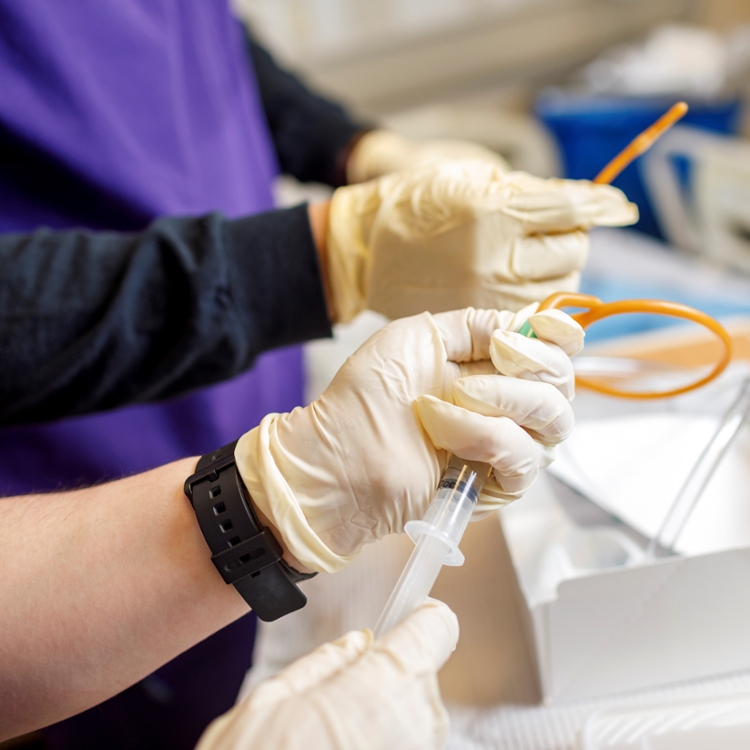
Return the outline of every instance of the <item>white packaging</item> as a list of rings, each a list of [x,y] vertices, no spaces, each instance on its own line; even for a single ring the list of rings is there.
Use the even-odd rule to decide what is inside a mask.
[[[710,698],[684,698],[679,700],[661,701],[601,709],[588,718],[581,733],[579,750],[690,750],[702,750],[712,748],[724,750],[747,750],[750,746],[750,693],[740,693]]]
[[[555,532],[548,528],[535,535],[542,525],[534,520],[550,519],[559,512],[549,478],[542,476],[524,500],[503,510],[502,521],[525,601],[543,695],[547,702],[589,698],[750,669],[750,549],[746,548],[692,556],[673,557],[642,565],[601,570],[544,587],[544,550],[555,549]],[[535,590],[529,586],[530,579],[543,579]]]
[[[627,527],[616,515],[623,495],[609,492],[602,511],[545,472],[524,498],[502,510],[501,520],[524,600],[527,625],[534,647],[542,692],[546,702],[592,698],[732,673],[750,668],[750,514],[750,455],[741,460],[737,457],[720,466],[692,520],[699,528],[686,528],[687,544],[679,555],[643,563],[642,547],[646,537],[637,533],[652,531],[654,520],[643,501],[641,515],[622,505],[620,509],[630,511]],[[614,471],[609,482],[630,482],[635,497],[639,484],[631,480],[646,463],[622,452],[619,475]],[[669,451],[664,452],[663,471],[673,475],[672,490],[662,483],[659,491],[669,500],[682,481],[684,467],[670,468]],[[749,441],[738,441],[733,450],[748,452]],[[642,495],[648,496],[648,470],[644,476]],[[654,453],[645,433],[642,450]],[[722,502],[711,503],[711,492],[720,492]],[[719,516],[715,524],[704,521],[714,512]],[[706,529],[706,539],[701,539],[700,526]]]

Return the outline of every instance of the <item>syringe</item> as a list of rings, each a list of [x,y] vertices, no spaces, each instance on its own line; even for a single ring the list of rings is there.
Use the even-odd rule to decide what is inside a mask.
[[[461,566],[465,559],[458,546],[491,469],[489,465],[452,457],[440,481],[435,495],[423,519],[406,523],[405,529],[416,545],[375,627],[374,634],[378,637],[388,632],[425,601],[443,565]]]

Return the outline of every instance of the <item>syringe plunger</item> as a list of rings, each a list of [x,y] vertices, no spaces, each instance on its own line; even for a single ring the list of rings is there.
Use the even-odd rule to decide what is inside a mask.
[[[465,559],[458,547],[489,472],[488,465],[465,461],[454,456],[446,468],[434,497],[423,519],[406,523],[405,529],[416,545],[379,619],[374,632],[376,638],[388,632],[425,601],[443,564],[452,565],[461,565]]]

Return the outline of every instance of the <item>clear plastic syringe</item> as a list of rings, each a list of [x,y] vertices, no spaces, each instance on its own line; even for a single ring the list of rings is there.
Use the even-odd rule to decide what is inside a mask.
[[[452,457],[441,479],[434,497],[423,519],[406,523],[405,529],[416,545],[375,627],[374,636],[378,637],[388,632],[425,601],[443,565],[461,566],[465,559],[458,546],[491,469],[489,465]]]

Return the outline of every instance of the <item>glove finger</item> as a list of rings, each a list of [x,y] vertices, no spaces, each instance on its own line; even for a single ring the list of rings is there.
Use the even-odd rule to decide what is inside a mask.
[[[497,153],[477,143],[451,139],[441,139],[428,141],[422,143],[414,142],[414,147],[405,164],[408,168],[417,169],[436,164],[449,160],[477,160],[490,162],[505,172],[509,172],[510,168],[507,162]]]
[[[551,179],[547,180],[530,180],[529,176],[513,173],[512,180],[518,188],[509,196],[505,212],[521,221],[527,234],[538,232],[562,232],[580,229],[588,229],[594,226],[623,226],[635,223],[638,219],[638,211],[635,204],[630,203],[621,191],[609,185],[598,185],[588,181]]]
[[[498,330],[493,333],[491,345],[491,358],[497,370],[504,375],[529,380],[549,383],[557,387],[568,400],[572,400],[574,393],[574,373],[571,360],[559,346],[536,339],[530,338],[514,332]]]
[[[557,278],[575,272],[580,272],[586,264],[590,246],[590,235],[583,231],[571,231],[554,234],[535,234],[519,238],[514,243],[512,251],[511,266],[514,274],[521,280],[541,280]]]
[[[508,492],[499,485],[493,472],[484,485],[471,519],[472,522],[481,520],[523,495],[523,492]],[[554,447],[545,445],[539,442],[535,443],[540,468],[546,468],[554,459]]]
[[[459,363],[490,359],[490,342],[493,331],[497,329],[505,329],[513,325],[514,313],[490,309],[481,310],[470,308],[435,314],[432,318],[445,348],[448,360]]]
[[[521,282],[517,281],[483,280],[481,289],[472,290],[472,300],[466,304],[474,304],[480,308],[488,309],[497,308],[514,311],[519,310],[532,302],[544,300],[553,293],[564,292],[577,292],[580,286],[580,272],[574,272],[553,279],[535,280],[526,279]],[[511,331],[516,329],[508,327]]]
[[[336,746],[343,748],[360,747],[364,736],[366,746],[376,748],[396,747],[410,749],[443,747],[447,736],[448,716],[440,698],[436,674],[455,648],[459,631],[456,615],[442,602],[429,600],[391,631],[380,638],[356,665],[333,678],[323,687],[331,709],[347,719]],[[344,723],[337,717],[332,715],[334,725]]]
[[[438,671],[445,663],[455,649],[459,634],[458,619],[451,609],[443,602],[433,599],[428,600],[391,631],[383,635],[373,646],[373,651],[385,654],[397,663],[402,671],[411,675],[418,675],[428,671]]]
[[[446,450],[462,458],[489,464],[493,467],[495,478],[503,491],[518,496],[526,490],[536,477],[539,468],[538,449],[532,437],[518,425],[506,417],[487,417],[430,396],[420,396],[415,402],[418,415],[423,426],[435,446]]]
[[[577,321],[559,309],[547,309],[531,315],[528,319],[530,325],[538,339],[557,345],[570,357],[576,355],[582,350],[584,343],[585,331]]]
[[[459,368],[453,380],[459,377],[467,377],[479,375],[497,375],[497,372],[491,360],[487,359],[482,361],[476,362],[463,363],[455,366]]]
[[[251,693],[255,705],[265,705],[283,700],[292,695],[303,693],[321,683],[329,677],[355,662],[368,650],[373,640],[370,631],[352,631],[331,643],[326,643],[288,666],[278,674],[262,683]]]
[[[488,417],[506,417],[527,430],[536,439],[546,444],[555,444],[568,437],[574,425],[573,411],[570,404],[560,391],[550,384],[505,377],[496,374],[462,377],[454,382],[453,398],[456,405]]]

